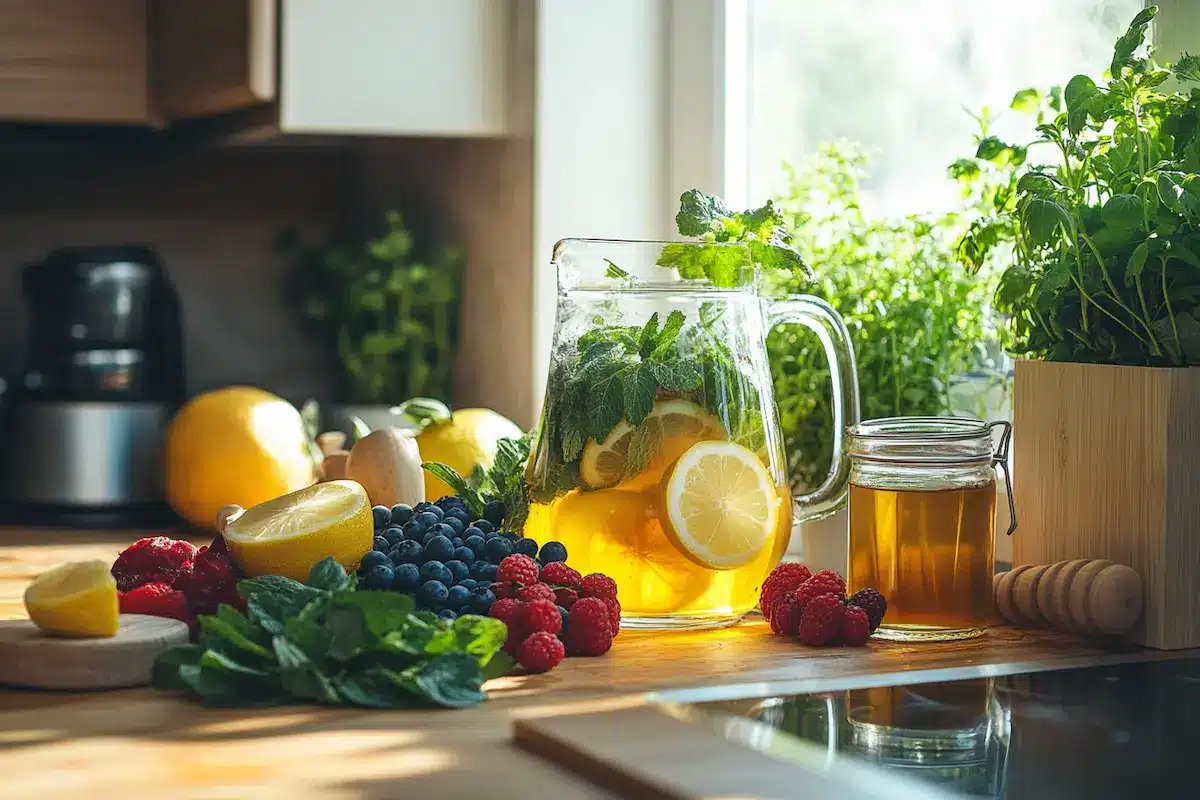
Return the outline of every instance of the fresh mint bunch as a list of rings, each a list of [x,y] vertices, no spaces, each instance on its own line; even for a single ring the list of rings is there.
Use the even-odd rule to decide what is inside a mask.
[[[688,279],[707,279],[715,286],[728,288],[738,285],[743,268],[747,266],[747,249],[750,262],[769,270],[782,270],[805,284],[813,279],[813,274],[800,255],[791,245],[792,240],[783,216],[771,201],[761,207],[741,212],[730,211],[721,199],[692,189],[681,196],[676,222],[679,233],[684,236],[699,237],[702,243],[743,243],[746,248],[726,247],[705,247],[687,243],[665,245],[656,263],[660,266],[677,269],[681,277]]]
[[[1138,13],[1115,45],[1107,80],[1099,85],[1086,75],[1076,75],[1063,88],[1064,111],[1038,128],[1040,144],[1055,148],[1061,163],[1035,169],[1021,178],[1010,214],[1012,238],[983,243],[977,250],[1012,241],[1016,261],[1003,275],[996,295],[997,307],[1008,316],[1009,348],[1019,355],[1046,360],[1165,366],[1200,365],[1200,88],[1190,87],[1188,94],[1158,90],[1172,77],[1183,84],[1200,82],[1200,57],[1184,55],[1172,70],[1156,64],[1145,39],[1158,7],[1151,6]]]
[[[467,614],[448,622],[427,611],[416,611],[411,596],[392,591],[355,591],[353,578],[330,557],[315,565],[306,584],[276,575],[239,581],[238,591],[248,601],[246,614],[221,604],[216,615],[199,617],[200,642],[167,649],[154,662],[153,683],[159,689],[190,691],[208,705],[230,707],[264,706],[296,700],[390,709],[419,706],[466,707],[487,699],[480,688],[486,679],[505,673],[513,663],[501,650],[508,632],[501,621]]]
[[[503,438],[498,441],[496,455],[491,469],[484,469],[480,464],[465,478],[450,466],[439,462],[426,462],[422,464],[423,468],[448,484],[465,503],[475,517],[484,517],[487,500],[498,499],[504,503],[506,513],[503,525],[504,531],[521,531],[528,516],[529,498],[525,475],[525,469],[530,453],[532,436],[528,434],[519,439]]]

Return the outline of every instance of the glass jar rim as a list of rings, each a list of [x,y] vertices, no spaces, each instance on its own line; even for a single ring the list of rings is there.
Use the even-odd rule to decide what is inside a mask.
[[[874,440],[883,442],[916,439],[941,442],[963,441],[985,437],[990,438],[990,426],[984,421],[973,417],[941,416],[914,416],[910,417],[889,417],[864,420],[848,428],[848,435],[857,439]]]

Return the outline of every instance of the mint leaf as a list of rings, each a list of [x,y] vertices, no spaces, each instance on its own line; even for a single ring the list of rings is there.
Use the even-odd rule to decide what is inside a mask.
[[[464,652],[478,658],[480,665],[485,665],[500,652],[507,638],[507,626],[498,619],[471,614],[464,614],[453,621],[451,627],[459,648]]]
[[[700,382],[700,373],[694,365],[686,361],[680,360],[651,364],[651,371],[654,377],[663,388],[676,391],[689,391],[697,388]]]
[[[405,625],[414,609],[414,602],[411,596],[403,593],[390,591],[356,591],[340,594],[334,598],[332,611],[342,608],[354,608],[360,613],[367,630],[374,636],[381,637]]]
[[[748,245],[750,249],[752,259],[766,270],[771,271],[787,272],[807,283],[814,279],[815,275],[796,250],[789,246],[780,243],[751,241]]]
[[[276,636],[273,641],[274,652],[280,668],[280,682],[283,688],[294,697],[310,699],[328,703],[336,703],[339,697],[328,678],[317,668],[302,650],[283,636]]]
[[[349,587],[350,579],[345,569],[333,557],[326,557],[313,567],[308,578],[307,585],[313,588],[329,591],[340,591]]]
[[[325,627],[330,639],[328,650],[329,657],[339,661],[347,661],[376,645],[377,637],[369,630],[364,615],[360,609],[343,605],[331,605],[325,616]]]
[[[189,684],[180,677],[180,668],[184,666],[198,666],[205,649],[198,645],[190,644],[172,647],[158,654],[154,660],[152,667],[152,685],[156,688],[164,690],[183,690],[189,688]]]
[[[649,426],[643,425],[637,428],[631,437],[623,473],[623,478],[629,478],[639,474],[646,469],[654,458],[661,454],[661,436]]]
[[[676,223],[680,234],[686,236],[701,236],[710,231],[721,218],[731,216],[720,197],[706,195],[694,189],[686,192],[680,197],[680,209],[676,217]]]
[[[773,202],[769,200],[764,206],[734,215],[739,221],[743,229],[743,235],[755,237],[760,240],[766,241],[772,238],[777,228],[783,225],[784,219],[775,207]]]
[[[484,663],[482,669],[482,676],[485,682],[494,678],[502,677],[510,672],[516,663],[514,659],[501,649],[489,660]]]
[[[472,513],[482,516],[484,512],[485,504],[481,496],[458,472],[448,465],[438,462],[423,462],[421,467],[449,485],[456,495],[462,498]]]
[[[260,667],[243,663],[232,657],[216,650],[210,649],[204,652],[199,661],[199,667],[209,669],[220,670],[235,674],[256,677],[268,677],[268,672]]]
[[[662,360],[673,353],[675,343],[685,322],[685,315],[680,310],[674,310],[669,314],[661,332],[658,336],[656,345],[649,354],[643,353],[643,355],[658,360]]]
[[[626,280],[633,280],[629,273],[610,260],[606,258],[603,260],[607,263],[606,273],[606,277],[611,279]]]
[[[217,616],[202,615],[197,618],[201,630],[200,642],[210,649],[214,647],[214,639],[231,645],[237,649],[265,659],[270,657],[271,653],[264,645],[266,638],[260,628],[247,620],[230,607],[221,606],[244,621],[255,633],[250,634],[241,623],[231,623],[227,615],[222,615],[219,607]]]
[[[625,372],[623,363],[610,361],[591,371],[591,387],[586,399],[586,408],[589,421],[589,436],[599,442],[603,442],[620,421],[624,413],[623,406],[623,386],[622,382]]]
[[[397,685],[385,672],[382,668],[375,667],[361,671],[337,676],[330,681],[340,698],[349,704],[370,708],[391,709],[408,707],[415,704],[415,698],[406,690]]]
[[[393,413],[406,418],[422,428],[435,424],[448,421],[452,418],[452,414],[447,405],[436,399],[425,397],[416,397],[408,400],[392,409]]]
[[[638,352],[643,357],[649,356],[654,350],[659,340],[658,322],[659,318],[657,312],[654,312],[642,329],[638,341]]]
[[[654,403],[658,386],[651,366],[644,363],[632,369],[626,371],[626,379],[624,383],[624,418],[630,424],[636,426],[641,424],[650,412]]]
[[[411,668],[393,677],[398,686],[407,689],[417,696],[446,707],[459,708],[474,705],[487,698],[482,692],[483,676],[478,663],[467,655],[459,653],[447,653]]]
[[[586,436],[581,430],[573,426],[563,433],[562,448],[564,461],[572,461],[579,457],[586,443]]]
[[[284,636],[304,653],[309,659],[318,664],[323,664],[327,657],[331,642],[330,634],[324,627],[315,621],[294,617],[285,623]]]

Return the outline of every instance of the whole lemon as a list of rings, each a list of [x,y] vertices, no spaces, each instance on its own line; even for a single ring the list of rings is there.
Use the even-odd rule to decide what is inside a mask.
[[[454,411],[450,420],[431,423],[417,435],[417,443],[422,461],[445,463],[466,478],[479,463],[486,469],[492,466],[499,440],[503,438],[520,439],[524,434],[515,423],[493,410],[484,408],[470,408]],[[427,471],[425,477],[425,494],[429,502],[454,493],[450,486]]]
[[[258,388],[235,386],[200,394],[184,405],[169,425],[165,441],[165,487],[167,499],[176,512],[195,525],[212,528],[219,510],[230,503],[249,508],[312,484],[313,468],[302,418],[296,408],[281,398]]]

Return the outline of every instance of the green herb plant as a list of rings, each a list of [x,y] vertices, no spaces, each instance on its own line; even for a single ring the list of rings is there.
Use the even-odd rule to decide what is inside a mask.
[[[485,680],[506,673],[514,662],[501,651],[508,631],[501,621],[467,614],[448,622],[427,611],[416,611],[411,596],[391,591],[355,591],[353,578],[330,557],[315,565],[306,584],[276,575],[240,580],[237,591],[247,600],[245,615],[223,603],[215,615],[199,617],[199,642],[165,650],[154,662],[153,683],[159,689],[188,691],[209,705],[229,707],[261,706],[298,701],[380,708],[401,708],[421,706],[467,707],[487,699],[481,688]]]
[[[426,261],[417,254],[415,240],[397,211],[386,212],[386,231],[379,237],[365,242],[342,234],[317,247],[304,246],[294,231],[282,235],[278,246],[294,262],[285,285],[285,296],[300,317],[308,333],[325,348],[340,367],[340,399],[345,402],[367,404],[394,403],[416,396],[430,396],[449,402],[457,335],[457,317],[463,259],[456,249],[444,249]]]
[[[725,423],[734,439],[756,450],[762,444],[761,401],[752,377],[746,374],[728,345],[729,333],[722,328],[722,306],[717,303],[702,304],[697,319],[687,320],[683,312],[675,309],[662,317],[656,312],[641,326],[615,325],[601,316],[552,363],[533,473],[532,499],[542,503],[582,485],[578,469],[588,440],[601,443],[623,422],[635,428],[627,451],[625,477],[639,473],[661,450],[655,427],[642,425],[658,399],[685,398],[708,410]],[[673,269],[685,280],[704,280],[714,287],[737,287],[748,275],[747,267],[759,266],[772,271],[787,271],[801,282],[812,277],[782,225],[784,219],[772,203],[744,212],[731,212],[720,199],[693,190],[683,194],[676,221],[681,235],[698,237],[700,241],[666,244],[657,260],[658,266]],[[609,260],[606,276],[631,286],[637,283],[624,269]]]
[[[1003,211],[1014,203],[1016,185],[1026,152],[1000,144],[990,134],[991,116],[986,112],[974,116],[979,124],[976,156],[955,161],[948,174],[961,188],[962,204],[947,213],[871,218],[864,209],[863,186],[869,161],[861,149],[848,143],[828,143],[798,169],[787,164],[788,190],[778,201],[799,249],[819,269],[815,284],[785,278],[773,287],[779,294],[809,292],[825,299],[840,313],[850,332],[856,357],[863,418],[952,413],[951,379],[964,372],[984,372],[999,380],[987,342],[992,338],[989,298],[996,284],[997,262],[1006,255],[999,246],[981,252],[979,243],[1003,241],[1007,230]],[[792,481],[812,486],[825,476],[832,458],[833,420],[829,367],[818,339],[801,326],[781,325],[769,332],[767,348]],[[1014,109],[1045,113],[1038,94],[1021,93],[1013,102]],[[971,257],[977,263],[970,273],[958,261]]]
[[[1012,236],[968,245],[980,253],[1011,243],[1016,259],[1002,276],[996,295],[997,307],[1007,315],[1008,346],[1016,354],[1036,359],[1155,366],[1200,365],[1200,138],[1200,87],[1200,57],[1185,54],[1171,69],[1156,64],[1145,38],[1157,10],[1153,5],[1138,13],[1116,44],[1106,80],[1098,84],[1085,75],[1076,75],[1064,86],[1062,111],[1038,128],[1040,145],[1052,147],[1060,163],[1037,168],[1020,178],[1014,204],[1006,216]],[[1172,79],[1189,92],[1163,91],[1162,86]]]

